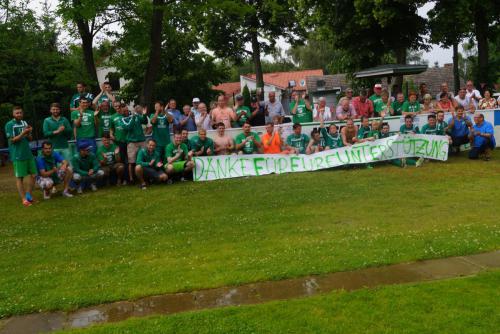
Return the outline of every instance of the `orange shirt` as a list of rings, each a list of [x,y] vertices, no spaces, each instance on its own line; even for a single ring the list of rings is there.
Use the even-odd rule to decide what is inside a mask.
[[[265,154],[277,154],[281,153],[281,146],[282,144],[281,139],[279,134],[276,134],[270,144],[271,145],[268,145],[268,141],[269,141],[272,135],[271,133],[271,135],[266,132],[267,133],[263,134],[261,140],[263,144]]]

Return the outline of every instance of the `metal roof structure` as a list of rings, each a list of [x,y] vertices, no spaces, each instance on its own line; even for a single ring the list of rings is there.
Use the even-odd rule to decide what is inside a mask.
[[[362,70],[353,74],[355,78],[366,78],[389,77],[407,75],[418,74],[423,72],[427,70],[428,66],[426,65],[392,64],[388,64],[379,66]]]

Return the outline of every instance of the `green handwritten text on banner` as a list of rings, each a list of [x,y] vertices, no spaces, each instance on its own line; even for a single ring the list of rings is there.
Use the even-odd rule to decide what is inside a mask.
[[[229,178],[296,172],[312,171],[354,164],[361,164],[405,158],[416,157],[446,161],[448,154],[448,140],[446,136],[421,135],[395,135],[390,137],[373,141],[321,152],[309,155],[265,155],[261,154],[247,155],[233,155],[198,157],[194,158],[195,165],[194,174],[194,181],[205,181]]]

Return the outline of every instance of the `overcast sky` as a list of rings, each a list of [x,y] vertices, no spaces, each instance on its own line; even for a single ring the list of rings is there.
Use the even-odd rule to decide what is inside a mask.
[[[438,62],[441,67],[446,63],[452,63],[452,52],[451,48],[445,49],[433,44],[431,50],[423,54],[423,58],[429,62],[429,66],[433,66],[434,62]],[[39,0],[34,0],[36,1],[31,1],[29,6],[35,10],[39,14],[41,13],[42,9],[41,10],[43,1]],[[433,8],[434,4],[432,3],[428,3],[422,7],[418,11],[419,15],[426,17],[429,10]],[[55,9],[59,0],[47,0],[51,9]],[[281,40],[277,43],[281,48],[285,50],[289,48],[289,44]],[[67,38],[67,36],[63,35],[62,38]]]

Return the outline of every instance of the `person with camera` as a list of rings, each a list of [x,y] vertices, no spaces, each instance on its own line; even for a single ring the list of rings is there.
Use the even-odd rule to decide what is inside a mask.
[[[309,99],[309,95],[303,93],[301,98],[298,92],[294,91],[291,96],[290,109],[291,113],[293,116],[293,123],[296,124],[308,123],[313,121],[313,112],[311,103]]]

